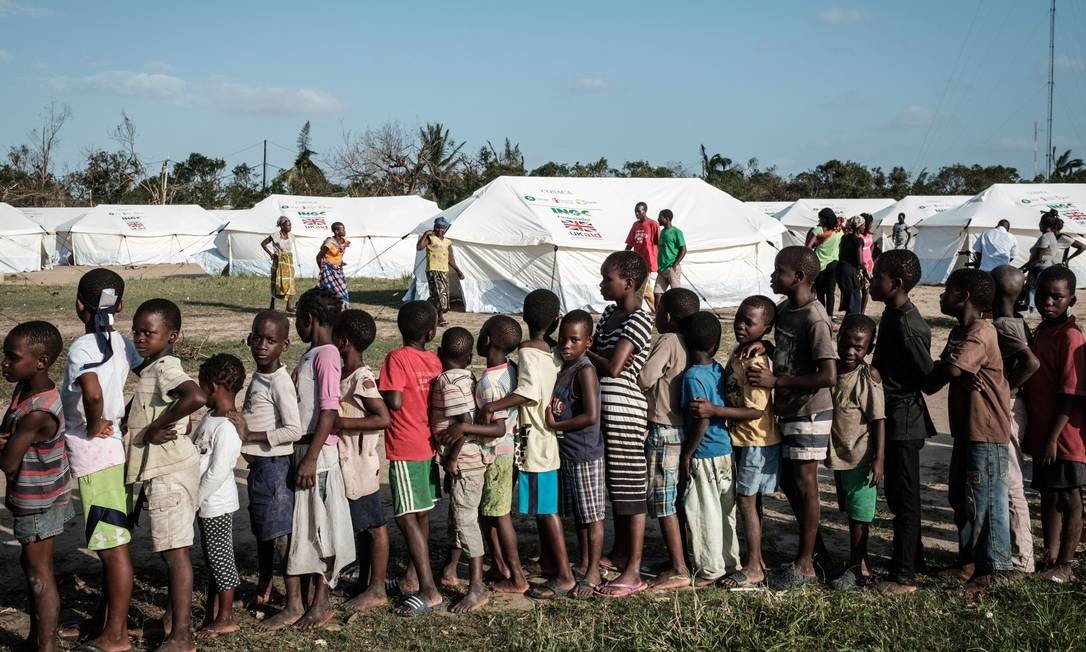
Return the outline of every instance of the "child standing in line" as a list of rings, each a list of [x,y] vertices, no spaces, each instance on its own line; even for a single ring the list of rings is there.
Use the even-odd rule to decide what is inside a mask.
[[[736,481],[736,500],[742,521],[747,554],[743,567],[730,573],[720,580],[720,586],[732,590],[746,590],[764,585],[765,567],[762,556],[762,495],[778,492],[779,487],[780,437],[774,418],[771,390],[752,386],[747,379],[748,369],[771,368],[771,360],[758,347],[772,327],[776,312],[776,304],[768,297],[755,295],[745,298],[737,310],[733,324],[737,345],[724,368],[725,407],[717,406],[702,398],[695,398],[690,407],[690,413],[695,419],[727,418],[734,452]]]
[[[679,463],[683,439],[683,415],[680,406],[683,373],[687,366],[687,349],[681,334],[682,321],[699,311],[699,300],[692,290],[673,288],[658,296],[656,303],[655,324],[661,335],[654,344],[638,380],[648,399],[649,433],[645,448],[649,478],[648,514],[658,519],[669,557],[668,565],[651,584],[655,589],[671,589],[689,585],[690,581],[683,548],[683,539],[676,507]]]
[[[287,562],[287,600],[285,609],[275,617],[279,621],[266,625],[270,631],[289,625],[302,629],[316,629],[334,617],[329,605],[330,590],[336,586],[341,569],[355,560],[355,546],[337,446],[339,437],[334,435],[340,400],[341,360],[333,339],[332,330],[342,309],[340,298],[326,289],[313,288],[300,295],[296,308],[295,328],[300,339],[311,346],[301,357],[293,374],[303,435],[294,445],[295,493],[292,533]],[[309,576],[309,604],[305,606],[302,594],[302,576]]]
[[[771,282],[772,291],[787,296],[776,315],[776,345],[773,369],[762,367],[747,369],[747,378],[752,386],[776,390],[774,407],[782,438],[781,483],[799,526],[799,545],[795,561],[784,566],[771,580],[771,585],[784,590],[817,581],[814,559],[816,547],[822,549],[819,534],[820,507],[817,477],[818,464],[824,460],[828,449],[833,416],[833,404],[829,388],[835,385],[837,353],[832,336],[830,319],[825,307],[814,297],[813,286],[819,271],[819,261],[812,249],[796,246],[783,248],[776,256]]]
[[[581,564],[584,569],[583,579],[577,581],[573,595],[577,598],[590,598],[600,587],[602,580],[600,570],[604,533],[603,520],[605,516],[604,481],[604,441],[600,426],[600,386],[594,366],[586,354],[592,344],[592,318],[586,311],[572,310],[561,319],[558,348],[564,362],[553,391],[553,399],[546,415],[546,426],[559,433],[561,464],[559,471],[559,497],[562,515],[574,518],[581,547]],[[559,597],[564,594],[552,583],[550,597]]]
[[[385,586],[389,553],[389,542],[380,492],[380,460],[377,448],[384,430],[389,424],[388,410],[378,390],[375,375],[364,362],[363,355],[376,338],[376,325],[373,317],[363,310],[345,310],[340,315],[332,332],[343,362],[342,377],[340,383],[341,401],[336,427],[339,432],[338,450],[356,543],[360,585],[366,582],[366,588],[344,604],[349,609],[360,611],[378,608],[388,603]]]
[[[4,379],[15,384],[12,400],[0,426],[0,465],[6,477],[6,505],[14,517],[12,533],[21,546],[20,564],[25,574],[31,625],[26,644],[40,650],[55,650],[60,601],[54,574],[55,537],[63,532],[66,521],[73,516],[68,485],[70,478],[69,464],[63,436],[64,421],[60,395],[48,372],[63,348],[60,333],[53,325],[42,321],[31,321],[19,324],[9,332],[3,343],[3,358],[0,368]]]
[[[1028,504],[1024,492],[1023,460],[1021,442],[1025,435],[1027,426],[1027,410],[1023,386],[1041,365],[1029,347],[1031,335],[1021,312],[1028,310],[1028,295],[1025,291],[1026,276],[1022,271],[1012,265],[1002,265],[991,271],[995,285],[995,298],[993,304],[993,325],[996,329],[1006,377],[1012,397],[1011,411],[1010,446],[1008,453],[1008,478],[1010,529],[1012,548],[1012,562],[1016,571],[1031,574],[1035,569],[1033,538]]]
[[[542,289],[529,292],[523,303],[523,318],[528,328],[528,339],[520,343],[517,353],[516,384],[514,391],[494,402],[480,405],[480,423],[489,424],[497,413],[518,407],[515,449],[517,472],[516,512],[535,516],[540,539],[540,569],[545,581],[529,590],[529,597],[545,600],[568,594],[576,584],[570,568],[559,510],[558,480],[560,463],[559,444],[555,432],[546,425],[546,415],[549,410],[561,360],[554,352],[551,334],[558,328],[560,301],[552,291]],[[584,555],[579,570],[583,575],[589,560]]]
[[[392,492],[394,515],[406,541],[410,558],[407,570],[398,587],[405,595],[394,612],[402,616],[422,615],[442,606],[443,600],[434,583],[429,554],[429,513],[439,496],[438,470],[434,460],[435,450],[429,424],[428,408],[431,382],[441,373],[441,361],[424,347],[436,334],[437,313],[432,304],[421,300],[405,303],[399,310],[397,324],[404,346],[389,353],[381,368],[377,385],[390,411],[390,423],[385,433],[385,450],[389,465],[389,482]]]
[[[442,327],[448,325],[445,316],[449,309],[449,283],[448,274],[450,270],[456,273],[460,280],[464,280],[464,275],[456,265],[452,247],[452,241],[444,236],[451,224],[443,217],[438,217],[434,222],[433,227],[422,234],[416,244],[417,251],[426,251],[426,271],[429,293],[429,299],[438,314],[437,326]]]
[[[125,408],[124,385],[131,369],[142,362],[131,341],[114,330],[114,317],[122,308],[125,281],[113,271],[97,267],[87,272],[79,280],[76,297],[76,314],[85,327],[85,334],[75,339],[68,349],[64,369],[64,381],[60,389],[65,421],[64,433],[72,474],[76,478],[85,526],[87,548],[97,554],[102,563],[103,577],[102,595],[92,618],[70,634],[91,636],[87,643],[107,652],[130,649],[127,619],[133,584],[133,570],[128,545],[131,539],[128,521],[128,499],[125,484],[125,449],[121,428]]]
[[[1086,418],[1086,338],[1068,311],[1075,303],[1076,276],[1065,266],[1053,266],[1040,273],[1034,301],[1043,320],[1030,347],[1040,362],[1040,368],[1026,386],[1029,421],[1024,447],[1034,458],[1034,473],[1032,486],[1042,493],[1042,517],[1045,552],[1041,577],[1057,582],[1069,582],[1074,578],[1073,565],[1074,553],[1082,531],[1082,487],[1086,485],[1086,444],[1084,437]]]
[[[243,442],[241,452],[248,464],[247,491],[250,526],[257,543],[258,579],[252,606],[259,609],[270,605],[273,598],[272,576],[279,572],[286,584],[286,567],[293,521],[294,497],[293,451],[295,442],[302,436],[297,394],[293,380],[280,359],[289,346],[290,323],[285,314],[268,310],[259,312],[254,318],[247,342],[257,368],[251,375],[241,414],[232,413],[231,418]],[[264,629],[269,621],[263,621],[256,624],[258,630]]]
[[[959,324],[950,331],[947,344],[926,385],[925,390],[929,395],[950,383],[948,403],[950,429],[954,440],[950,469],[948,493],[959,536],[958,568],[970,592],[980,591],[991,585],[993,573],[1012,570],[1010,544],[1007,463],[1010,426],[1010,399],[995,328],[979,315],[991,308],[995,286],[990,274],[973,268],[963,268],[950,273],[940,300],[942,314],[956,318]]]
[[[838,334],[838,352],[840,359],[836,386],[833,391],[834,413],[829,454],[826,459],[826,466],[833,471],[840,509],[848,515],[850,543],[849,565],[830,585],[836,589],[848,589],[865,585],[871,576],[867,561],[867,548],[870,524],[874,519],[878,485],[883,477],[885,408],[881,377],[864,359],[872,347],[876,332],[876,322],[862,314],[850,314],[844,319]]]
[[[241,583],[236,563],[233,541],[233,514],[239,507],[237,487],[234,478],[234,468],[241,450],[241,440],[228,415],[235,411],[236,395],[245,383],[245,370],[240,360],[229,354],[216,354],[202,364],[199,371],[200,388],[208,398],[207,410],[193,434],[194,443],[200,455],[200,484],[197,500],[199,525],[205,561],[210,571],[204,627],[195,634],[196,639],[210,639],[235,632],[238,628],[233,618],[234,591]]]
[[[876,259],[870,291],[871,299],[885,303],[871,363],[883,380],[886,415],[884,451],[884,491],[888,507],[893,514],[893,545],[888,576],[875,586],[883,594],[907,594],[915,591],[914,574],[924,561],[921,536],[920,453],[926,439],[936,434],[922,391],[926,377],[933,368],[930,327],[909,298],[909,292],[920,280],[920,263],[916,255],[907,249],[898,248],[883,253]]]
[[[689,416],[681,455],[679,473],[695,575],[695,586],[707,586],[713,584],[739,568],[740,562],[735,510],[735,479],[733,471],[731,439],[724,418],[717,417],[696,419]],[[723,387],[724,369],[713,358],[718,350],[721,332],[719,320],[712,312],[699,312],[685,320],[683,331],[691,362],[682,379],[682,406],[685,412],[697,397],[717,406],[724,407]]]
[[[151,299],[140,305],[133,317],[133,341],[136,351],[143,359],[128,411],[126,442],[127,454],[126,484],[141,486],[137,503],[146,503],[150,524],[152,549],[161,554],[168,568],[169,605],[161,628],[168,637],[164,645],[181,649],[194,649],[190,628],[193,578],[189,549],[193,542],[200,474],[199,455],[189,434],[189,415],[206,404],[207,398],[197,383],[188,376],[173,351],[181,326],[181,313],[175,303],[165,299]]]
[[[529,587],[521,565],[516,534],[511,516],[515,444],[514,437],[518,422],[517,413],[508,410],[503,413],[493,413],[488,424],[468,420],[453,424],[447,433],[450,440],[466,435],[482,441],[486,467],[479,511],[484,533],[490,542],[495,567],[506,566],[509,576],[492,584],[493,590],[500,593],[524,594]],[[508,357],[521,340],[521,329],[518,323],[508,316],[499,315],[490,318],[482,325],[477,342],[477,353],[486,359],[486,368],[476,384],[474,398],[477,405],[492,404],[510,395],[517,382],[516,368],[509,363]]]
[[[599,588],[602,597],[620,598],[645,590],[648,586],[641,580],[640,567],[642,558],[647,504],[647,464],[644,450],[648,431],[648,407],[646,398],[637,383],[638,376],[647,358],[651,341],[652,321],[643,309],[639,291],[649,274],[645,259],[632,250],[609,254],[601,267],[601,296],[614,303],[605,309],[597,325],[592,348],[588,354],[600,377],[601,399],[601,426],[605,443],[606,480],[615,522],[615,542],[611,554],[603,565],[620,571],[619,576]]]

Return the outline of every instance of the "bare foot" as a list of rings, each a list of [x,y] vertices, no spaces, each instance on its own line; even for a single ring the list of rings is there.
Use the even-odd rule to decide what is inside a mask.
[[[442,574],[438,581],[439,585],[445,587],[454,588],[467,585],[467,581],[456,576],[455,571],[451,575],[446,572]]]
[[[210,639],[231,634],[238,631],[239,627],[235,622],[223,623],[212,622],[206,625],[198,631],[194,633],[194,638],[199,639]]]
[[[193,641],[190,639],[182,641],[178,641],[173,639],[167,639],[157,648],[155,652],[196,652],[197,648]]]
[[[903,584],[890,580],[883,580],[875,583],[874,590],[882,595],[905,595],[913,593],[919,590],[917,586],[910,584]]]
[[[509,579],[509,575],[501,572],[497,567],[491,567],[484,575],[484,581],[491,583],[501,582]]]
[[[586,580],[582,580],[577,582],[577,583],[571,594],[574,598],[581,599],[586,599],[593,598],[598,585],[591,583]]]
[[[470,591],[459,601],[448,609],[452,613],[466,613],[478,610],[483,606],[488,603],[489,598],[485,589],[481,591]]]
[[[284,609],[272,617],[258,623],[254,627],[257,631],[268,632],[275,632],[293,625],[300,620],[303,615],[302,610]]]
[[[399,580],[398,585],[400,590],[403,595],[407,595],[413,593],[417,593],[419,590],[419,584],[417,579],[411,580],[405,577]]]
[[[147,639],[164,638],[170,636],[170,630],[163,621],[152,621],[144,624],[142,627],[129,628],[128,635],[139,640]]]
[[[246,609],[255,610],[262,610],[283,601],[283,595],[272,587],[268,587],[267,590],[259,590],[254,594],[246,605]]]
[[[327,604],[318,606],[314,603],[299,620],[297,620],[293,627],[302,630],[316,630],[331,620],[334,614]]]
[[[492,583],[492,590],[498,593],[511,594],[524,594],[529,588],[529,584],[522,578],[519,583],[510,578]]]
[[[388,598],[383,587],[371,589],[357,595],[344,603],[344,607],[349,610],[358,611],[366,611],[382,607],[388,604]]]
[[[133,649],[131,642],[126,636],[120,640],[116,641],[101,637],[87,642],[87,647],[93,649],[101,650],[103,652],[127,652]]]

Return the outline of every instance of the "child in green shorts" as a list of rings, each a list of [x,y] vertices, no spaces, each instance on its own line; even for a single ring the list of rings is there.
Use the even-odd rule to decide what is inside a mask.
[[[869,527],[874,518],[877,490],[883,474],[885,409],[881,376],[863,359],[871,350],[875,338],[876,324],[871,318],[854,313],[845,319],[838,333],[838,354],[840,359],[836,385],[832,393],[834,410],[829,451],[825,465],[833,471],[841,510],[847,514],[849,520],[850,552],[849,564],[845,571],[830,584],[834,589],[848,589],[865,584],[871,577],[866,559]]]

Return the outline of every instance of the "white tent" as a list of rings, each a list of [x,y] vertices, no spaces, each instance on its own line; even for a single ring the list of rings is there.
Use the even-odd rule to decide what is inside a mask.
[[[137,265],[192,262],[201,251],[211,248],[221,224],[202,207],[195,205],[98,205],[69,226],[70,241],[75,265]]]
[[[849,199],[828,199],[810,198],[797,200],[792,205],[775,216],[787,229],[782,239],[785,246],[805,244],[807,232],[817,225],[817,214],[823,208],[830,207],[840,218],[849,218],[865,212],[872,214],[893,204],[895,200],[888,198]]]
[[[743,202],[761,211],[770,217],[774,217],[789,207],[796,202],[788,201],[765,201],[757,202],[753,201]]]
[[[942,284],[953,270],[967,262],[958,252],[971,249],[977,238],[983,231],[995,227],[1003,218],[1011,223],[1011,233],[1018,238],[1018,257],[1013,264],[1020,265],[1028,261],[1029,251],[1040,235],[1038,227],[1041,212],[1055,208],[1064,222],[1064,233],[1072,235],[1086,234],[1086,184],[997,184],[976,195],[957,208],[945,211],[918,224],[915,251],[920,259],[922,270],[921,282],[927,284]],[[1081,288],[1086,286],[1086,255],[1071,261]]]
[[[0,203],[0,273],[35,271],[40,270],[42,265],[42,243],[45,232],[43,228],[29,219],[19,210],[5,203]]]
[[[638,200],[648,203],[650,216],[667,207],[675,213],[674,224],[684,231],[688,252],[682,266],[684,281],[712,307],[736,305],[749,294],[769,294],[769,279],[782,228],[778,222],[698,179],[500,177],[441,214],[452,223],[448,235],[454,242],[454,257],[467,278],[459,285],[468,312],[520,312],[525,294],[537,288],[549,288],[558,294],[566,311],[582,307],[600,311],[606,304],[599,292],[600,266],[608,253],[625,248],[625,240],[634,219],[633,210]],[[428,292],[421,253],[410,298],[426,298]]]
[[[905,224],[909,227],[915,227],[918,223],[944,211],[959,207],[971,198],[966,195],[942,196],[927,196],[911,195],[903,198],[892,205],[873,214],[873,231],[880,234],[883,239],[883,251],[893,247],[890,241],[893,227],[897,222],[897,216],[901,213],[906,213]],[[908,248],[912,249],[915,243],[915,238],[909,242]]]
[[[29,219],[39,225],[45,230],[46,234],[43,238],[44,262],[47,266],[70,264],[71,253],[69,229],[71,225],[91,209],[87,207],[22,207],[18,209]]]
[[[432,218],[441,210],[434,202],[415,196],[348,198],[333,198],[271,195],[248,210],[215,211],[216,216],[227,224],[215,242],[219,255],[229,265],[230,275],[270,275],[270,261],[260,245],[264,238],[277,229],[276,222],[281,215],[290,218],[298,255],[296,262],[300,276],[317,277],[316,257],[324,240],[331,235],[331,224],[342,221],[352,244],[346,251],[344,262],[346,275],[386,278],[399,278],[411,275],[415,259],[415,238],[410,235],[420,223]]]

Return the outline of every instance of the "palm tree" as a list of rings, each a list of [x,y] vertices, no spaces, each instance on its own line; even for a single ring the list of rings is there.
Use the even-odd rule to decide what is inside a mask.
[[[1084,161],[1080,158],[1071,158],[1072,154],[1070,148],[1058,157],[1056,157],[1056,148],[1054,147],[1052,153],[1054,164],[1050,180],[1057,181],[1071,177],[1078,170],[1084,167]]]
[[[287,189],[291,194],[308,195],[315,195],[326,194],[329,186],[326,176],[319,166],[312,159],[317,153],[311,149],[310,122],[306,121],[297,138],[297,154],[293,166],[284,173]]]

